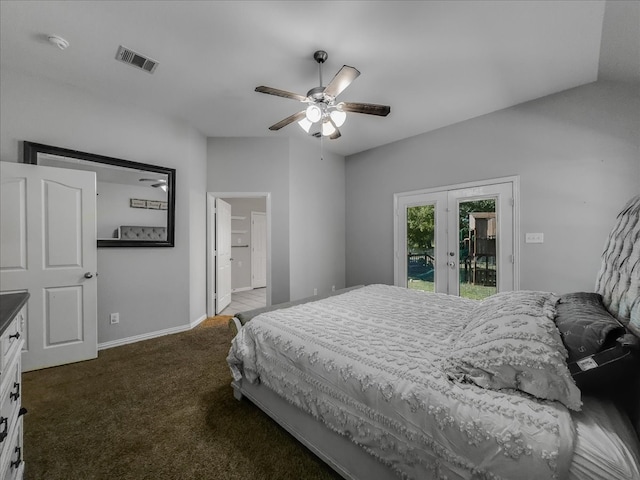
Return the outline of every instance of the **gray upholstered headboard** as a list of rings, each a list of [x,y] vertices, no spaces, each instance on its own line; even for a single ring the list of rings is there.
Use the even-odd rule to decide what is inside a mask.
[[[596,281],[595,291],[602,295],[604,304],[610,312],[628,328],[631,322],[631,329],[640,337],[640,194],[631,199],[617,217],[617,221],[608,238],[602,258],[602,265]]]
[[[166,227],[142,226],[120,226],[116,232],[116,238],[124,240],[139,240],[166,241],[167,238]]]
[[[607,240],[602,258],[602,265],[596,281],[596,292],[602,295],[604,304],[611,314],[627,327],[629,331],[640,338],[640,194],[631,199],[619,214],[616,223]],[[640,366],[637,372],[630,374],[627,384],[621,386],[623,394],[620,399],[634,424],[640,439]]]

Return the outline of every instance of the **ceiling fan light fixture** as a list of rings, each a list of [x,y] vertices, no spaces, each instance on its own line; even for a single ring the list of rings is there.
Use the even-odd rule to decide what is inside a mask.
[[[322,135],[325,136],[329,136],[335,133],[336,129],[332,123],[328,119],[322,123]]]
[[[306,117],[311,123],[315,123],[319,121],[322,117],[322,112],[321,108],[317,105],[316,104],[312,104],[307,107],[306,112]]]
[[[303,130],[307,133],[309,133],[311,128],[313,124],[308,118],[304,117],[298,123]]]
[[[337,128],[341,127],[344,123],[346,119],[346,112],[343,111],[338,109],[335,109],[330,112],[330,115],[331,119]]]

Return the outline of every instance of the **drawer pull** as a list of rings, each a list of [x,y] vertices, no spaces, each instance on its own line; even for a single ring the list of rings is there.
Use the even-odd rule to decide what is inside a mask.
[[[20,397],[20,383],[16,382],[14,382],[14,384],[15,392],[10,393],[10,395],[9,396],[12,401],[15,401],[19,399]]]
[[[4,441],[4,440],[8,435],[8,417],[1,417],[0,420],[0,426],[3,430],[0,433],[0,443]]]
[[[20,338],[20,332],[16,332],[15,334],[9,335],[9,339],[15,338],[16,340]]]
[[[19,447],[15,447],[14,453],[15,451],[18,455],[16,461],[11,461],[10,466],[12,468],[18,468],[22,462],[21,448]]]

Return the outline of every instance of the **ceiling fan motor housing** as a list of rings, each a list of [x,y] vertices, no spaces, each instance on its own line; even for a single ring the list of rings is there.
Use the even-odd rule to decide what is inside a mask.
[[[324,94],[325,87],[320,86],[311,89],[307,93],[307,97],[312,100],[316,102],[323,102],[328,103],[334,99]]]
[[[317,50],[319,51],[314,52],[314,56],[313,56],[317,63],[323,63],[327,60],[328,56],[327,52],[322,50]]]

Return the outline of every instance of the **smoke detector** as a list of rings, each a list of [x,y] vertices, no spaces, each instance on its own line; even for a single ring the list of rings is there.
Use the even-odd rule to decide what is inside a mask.
[[[143,70],[149,73],[153,73],[158,65],[158,62],[150,58],[140,54],[128,48],[120,45],[116,54],[116,59],[122,62]]]
[[[49,42],[50,43],[55,46],[62,50],[66,49],[70,45],[68,41],[61,37],[57,35],[49,35],[47,38]]]

